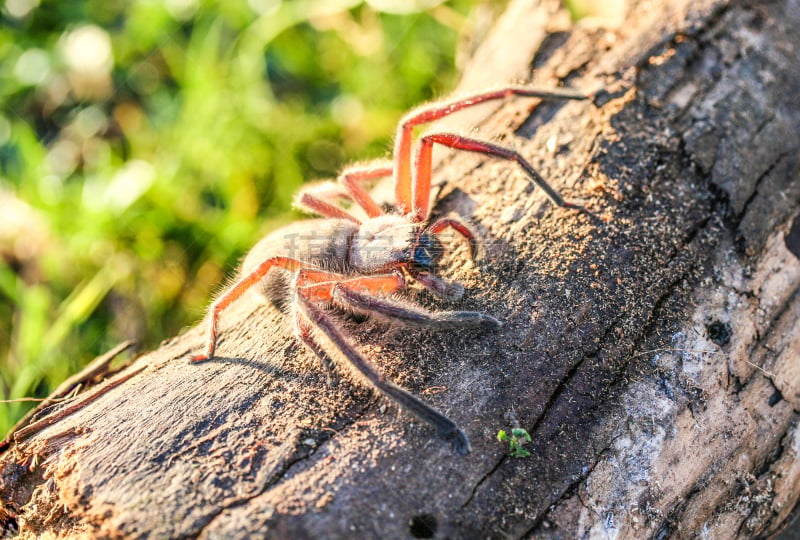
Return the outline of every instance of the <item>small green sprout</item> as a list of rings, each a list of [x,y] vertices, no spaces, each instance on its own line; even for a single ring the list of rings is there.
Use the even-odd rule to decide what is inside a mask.
[[[497,438],[500,442],[509,441],[509,453],[512,457],[523,458],[531,455],[530,451],[523,448],[523,445],[532,441],[530,434],[524,428],[512,428],[510,437],[504,430],[498,431]]]

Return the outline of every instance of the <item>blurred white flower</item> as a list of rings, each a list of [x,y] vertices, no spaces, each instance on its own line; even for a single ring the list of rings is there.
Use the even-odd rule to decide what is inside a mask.
[[[18,19],[26,16],[40,4],[39,0],[6,0],[5,5],[5,10],[10,16]]]
[[[95,25],[85,25],[70,31],[63,39],[61,50],[62,57],[72,72],[82,75],[96,77],[110,73],[113,63],[113,56],[110,36],[106,31]]]
[[[69,70],[68,76],[73,92],[80,98],[99,98],[107,96],[111,90],[111,72],[114,62],[111,38],[106,31],[95,25],[86,25],[75,28],[63,36],[59,45],[60,53]]]
[[[106,189],[103,199],[110,208],[117,212],[124,210],[132,204],[145,193],[155,179],[155,171],[151,164],[142,160],[132,160],[127,163],[114,175]]]
[[[36,48],[30,48],[20,55],[14,67],[14,74],[19,81],[23,84],[30,85],[35,85],[41,83],[46,77],[50,71],[50,60],[46,51]]]

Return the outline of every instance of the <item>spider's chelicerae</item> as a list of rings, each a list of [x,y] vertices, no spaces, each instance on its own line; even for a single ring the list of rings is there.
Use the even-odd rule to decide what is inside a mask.
[[[464,287],[434,274],[442,250],[437,235],[449,228],[468,240],[474,257],[477,238],[460,219],[443,218],[430,222],[431,202],[431,157],[434,144],[515,161],[556,206],[581,210],[579,206],[564,201],[517,151],[451,133],[430,133],[419,138],[414,156],[414,128],[474,105],[511,96],[521,96],[545,99],[586,99],[585,95],[566,90],[541,90],[512,86],[457,99],[426,105],[407,114],[398,125],[393,160],[345,169],[336,181],[309,186],[298,193],[296,205],[324,219],[302,221],[273,232],[261,240],[245,258],[237,281],[210,306],[205,353],[192,358],[196,362],[213,358],[217,342],[217,326],[221,312],[245,292],[254,287],[274,303],[283,305],[292,319],[296,337],[309,348],[332,374],[332,357],[342,357],[372,385],[431,426],[462,455],[470,452],[469,440],[455,422],[409,392],[385,379],[369,360],[359,353],[325,305],[410,325],[432,328],[478,327],[484,329],[499,329],[502,323],[493,317],[479,312],[463,311],[431,312],[419,306],[395,300],[390,295],[406,288],[411,279],[442,298],[459,298]],[[392,211],[385,211],[362,185],[362,181],[393,176],[396,200]],[[362,219],[336,204],[339,199],[348,200],[360,207],[366,217]]]

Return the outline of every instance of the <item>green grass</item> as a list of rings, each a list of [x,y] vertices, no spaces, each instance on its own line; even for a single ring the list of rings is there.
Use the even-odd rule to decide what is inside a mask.
[[[333,176],[346,162],[388,156],[395,123],[409,107],[448,92],[456,80],[455,54],[459,38],[468,31],[476,0],[454,0],[428,9],[402,14],[384,13],[356,0],[125,1],[6,1],[0,28],[0,399],[46,396],[53,387],[94,357],[125,339],[135,339],[148,349],[199,320],[213,291],[257,238],[269,230],[300,216],[290,209],[292,195],[304,181]],[[0,433],[5,433],[31,404],[0,404]]]

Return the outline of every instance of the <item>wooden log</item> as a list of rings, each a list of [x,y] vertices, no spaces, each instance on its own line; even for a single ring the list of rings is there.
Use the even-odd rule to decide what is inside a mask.
[[[95,389],[42,411],[0,456],[0,516],[6,530],[18,530],[22,537],[98,535],[125,537],[471,538],[478,537],[768,537],[787,522],[800,494],[798,403],[800,399],[800,180],[798,176],[800,98],[800,5],[794,0],[743,3],[721,0],[631,2],[619,26],[600,21],[571,24],[552,3],[514,0],[463,79],[470,90],[522,77],[533,86],[565,85],[597,93],[593,102],[541,103],[518,99],[485,109],[480,136],[518,148],[566,198],[587,204],[589,215],[553,207],[513,164],[454,151],[444,158],[437,177],[443,184],[436,211],[464,215],[484,239],[485,258],[473,265],[461,248],[447,258],[445,274],[467,285],[465,300],[448,305],[420,293],[416,299],[434,309],[478,309],[506,322],[501,332],[426,332],[347,322],[361,349],[392,380],[407,387],[456,420],[471,438],[472,453],[460,458],[424,425],[347,377],[332,388],[314,356],[296,344],[280,312],[244,298],[223,316],[218,359],[192,366],[187,359],[203,345],[201,328],[174,338]],[[529,458],[514,458],[495,434],[522,426],[532,435]]]

